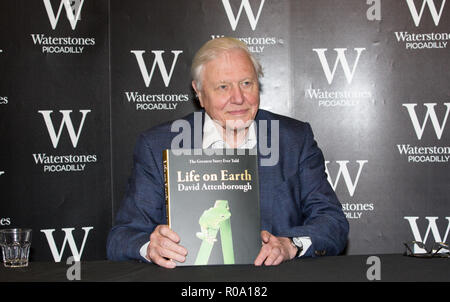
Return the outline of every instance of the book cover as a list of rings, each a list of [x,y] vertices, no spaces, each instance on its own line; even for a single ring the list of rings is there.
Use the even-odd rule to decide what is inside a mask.
[[[180,244],[188,250],[188,254],[184,263],[177,263],[177,265],[210,265],[233,264],[252,264],[261,249],[259,191],[257,156],[251,154],[250,150],[236,150],[217,152],[222,154],[207,155],[204,150],[191,150],[190,154],[180,154],[171,150],[165,150],[163,156],[165,180],[167,218],[168,226],[182,238]]]

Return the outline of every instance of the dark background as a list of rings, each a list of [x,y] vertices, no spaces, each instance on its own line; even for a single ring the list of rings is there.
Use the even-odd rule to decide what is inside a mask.
[[[448,162],[408,162],[407,156],[399,153],[397,145],[449,147],[450,134],[447,126],[450,102],[448,65],[450,57],[447,47],[438,49],[405,49],[405,42],[397,42],[395,31],[415,34],[448,33],[450,22],[450,4],[432,0],[438,13],[444,4],[438,25],[434,24],[429,6],[425,4],[419,26],[415,24],[407,1],[245,0],[134,1],[112,0],[50,0],[55,17],[62,6],[55,30],[51,25],[43,0],[3,0],[0,6],[0,228],[31,227],[33,231],[32,259],[57,261],[43,230],[52,230],[57,252],[63,261],[73,253],[70,237],[63,229],[71,228],[76,250],[80,252],[85,238],[82,260],[104,259],[106,238],[124,194],[132,163],[132,151],[138,134],[154,125],[186,115],[197,108],[190,85],[190,64],[195,51],[210,38],[223,35],[243,38],[261,61],[265,75],[262,79],[261,108],[302,120],[310,123],[327,162],[327,171],[349,218],[351,230],[346,254],[394,253],[403,252],[402,242],[411,240],[446,241],[450,225],[448,197],[450,192]],[[96,155],[96,162],[86,164],[83,171],[44,172],[43,165],[35,163],[33,153],[50,155]],[[33,44],[32,34],[43,34],[48,37],[94,38],[95,45],[85,46],[82,53],[42,53],[42,45]],[[128,101],[125,92],[152,95],[188,95],[189,101],[177,102],[176,110],[138,110],[135,103]],[[160,50],[168,72],[174,59],[173,51],[180,51],[167,88],[157,65],[148,88],[145,84],[136,57],[131,51],[142,50],[148,73],[152,68],[155,50]],[[371,97],[351,99],[357,104],[350,106],[324,106],[306,93],[309,89],[332,92],[367,92]],[[53,127],[58,134],[62,121],[62,110],[72,110],[71,119],[75,133],[80,129],[78,144],[74,147],[69,137],[67,125],[63,125],[58,146],[53,147],[41,110],[52,110]],[[340,62],[336,66],[333,80],[329,85],[316,49],[324,49],[329,67],[333,71],[339,48],[343,48],[350,70],[355,67],[352,81],[348,82]],[[436,103],[435,113],[443,133],[439,140],[430,117],[426,118],[426,103]],[[417,136],[411,117],[403,104],[414,103],[418,120],[424,131],[420,140]],[[72,30],[63,3],[71,5],[74,10],[82,3],[80,18]],[[347,169],[353,185],[360,174],[352,196],[338,162],[347,161]],[[242,6],[242,11],[234,31],[231,23]],[[81,128],[81,110],[90,110]],[[414,0],[418,13],[425,0]],[[367,18],[378,4],[377,18]],[[364,48],[356,65],[357,53],[355,48]],[[233,15],[227,15],[225,7],[229,2]]]

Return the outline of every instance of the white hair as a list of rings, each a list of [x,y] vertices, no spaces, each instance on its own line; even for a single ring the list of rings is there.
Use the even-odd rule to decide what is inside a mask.
[[[198,50],[193,59],[191,67],[191,75],[196,85],[197,89],[201,90],[202,84],[202,72],[204,64],[216,58],[224,52],[234,49],[240,49],[244,51],[248,56],[254,66],[255,72],[258,78],[263,76],[262,68],[259,62],[254,57],[248,49],[247,45],[243,42],[237,39],[229,37],[223,37],[210,40],[206,43]]]

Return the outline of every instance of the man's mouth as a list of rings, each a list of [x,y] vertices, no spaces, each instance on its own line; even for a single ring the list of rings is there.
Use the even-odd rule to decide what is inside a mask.
[[[228,111],[228,113],[234,116],[239,116],[244,115],[248,113],[248,109],[242,109],[240,110],[236,110]]]

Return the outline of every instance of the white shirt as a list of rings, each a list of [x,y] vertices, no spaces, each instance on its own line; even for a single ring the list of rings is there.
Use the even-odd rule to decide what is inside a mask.
[[[223,139],[221,128],[221,126],[211,119],[211,118],[205,111],[205,120],[203,128],[203,135],[202,148],[205,149],[211,148],[212,149],[218,149],[231,148]],[[257,143],[255,124],[254,120],[249,127],[246,135],[242,143],[237,147],[240,149],[251,149],[255,147]],[[302,242],[303,248],[299,256],[303,256],[312,244],[310,237],[297,237]],[[140,248],[140,255],[147,260],[150,261],[146,256],[147,252],[147,248],[149,243],[149,241]]]
[[[229,144],[226,143],[223,139],[221,126],[216,122],[211,119],[209,115],[205,111],[205,120],[203,128],[203,134],[202,149],[219,149],[230,148]],[[249,127],[243,142],[237,147],[240,149],[251,149],[255,147],[257,143],[256,135],[255,122],[252,122]]]

